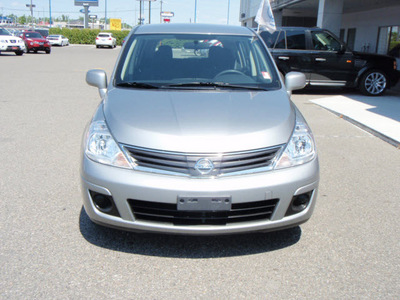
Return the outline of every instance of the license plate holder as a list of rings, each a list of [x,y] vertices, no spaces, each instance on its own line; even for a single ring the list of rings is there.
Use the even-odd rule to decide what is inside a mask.
[[[177,211],[229,211],[232,206],[231,196],[206,197],[201,197],[184,196],[178,197],[177,206]]]

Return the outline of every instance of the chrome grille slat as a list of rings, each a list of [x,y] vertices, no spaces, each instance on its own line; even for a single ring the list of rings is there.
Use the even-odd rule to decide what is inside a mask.
[[[284,146],[281,145],[269,148],[238,152],[222,153],[223,154],[211,153],[185,153],[161,151],[151,149],[147,149],[126,145],[122,145],[123,148],[134,162],[138,170],[160,173],[177,173],[186,176],[202,177],[219,176],[223,176],[238,172],[249,173],[272,167],[273,162]],[[209,174],[201,175],[195,168],[197,161],[203,158],[206,158],[212,161],[214,165],[214,169]]]

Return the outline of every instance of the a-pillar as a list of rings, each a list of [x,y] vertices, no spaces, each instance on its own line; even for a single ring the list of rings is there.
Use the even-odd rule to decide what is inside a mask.
[[[340,33],[342,17],[344,0],[319,0],[317,24],[318,27],[328,29],[334,33],[339,36]]]

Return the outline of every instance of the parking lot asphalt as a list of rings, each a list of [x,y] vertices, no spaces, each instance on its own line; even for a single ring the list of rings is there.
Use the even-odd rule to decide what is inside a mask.
[[[351,124],[343,118],[310,101],[342,95],[348,97],[358,96],[358,91],[303,91],[295,93],[292,98],[307,120],[315,136],[320,160],[321,176],[318,198],[313,216],[307,223],[284,231],[217,237],[197,237],[137,234],[97,226],[90,221],[82,206],[79,172],[82,133],[100,101],[98,90],[85,84],[85,71],[94,68],[103,68],[110,76],[120,49],[97,49],[93,46],[54,47],[51,54],[32,53],[18,57],[12,54],[0,54],[1,68],[8,71],[0,72],[0,195],[1,203],[0,220],[0,299],[231,299],[398,299],[400,294],[399,247],[400,233],[399,186],[400,154],[398,149]]]

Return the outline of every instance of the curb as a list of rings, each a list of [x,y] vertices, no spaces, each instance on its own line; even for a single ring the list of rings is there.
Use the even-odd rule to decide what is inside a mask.
[[[336,112],[330,109],[320,106],[321,107],[332,113],[340,118],[345,120],[349,122],[367,132],[373,135],[390,144],[398,149],[400,149],[400,142],[381,133],[349,117],[342,114]]]

